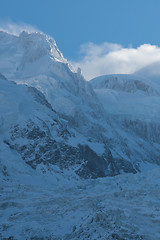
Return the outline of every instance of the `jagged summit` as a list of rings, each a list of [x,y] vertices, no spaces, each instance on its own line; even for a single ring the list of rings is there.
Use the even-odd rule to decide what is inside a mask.
[[[64,62],[66,61],[63,56],[63,55],[58,48],[54,39],[51,37],[41,32],[34,32],[30,33],[26,31],[22,31],[19,36],[16,36],[3,31],[0,31],[0,40],[2,44],[3,42],[3,47],[10,44],[10,46],[12,45],[12,41],[14,40],[16,41],[17,39],[17,45],[14,47],[16,48],[19,43],[24,50],[26,54],[28,51],[28,55],[32,53],[33,55],[36,53],[35,59],[43,56],[43,55],[50,54],[54,59],[58,61]],[[30,60],[33,61],[34,59],[34,58]]]
[[[25,51],[25,52],[29,59],[27,60],[33,61],[48,54],[51,57],[55,60],[61,62],[66,62],[66,61],[63,56],[63,55],[58,48],[54,39],[40,32],[30,33],[23,31],[19,36],[19,40],[21,44]]]
[[[35,87],[44,94],[46,98],[57,112],[70,117],[75,117],[75,115],[81,115],[84,111],[82,106],[84,102],[87,107],[85,111],[94,114],[96,116],[100,116],[99,111],[101,108],[98,102],[95,94],[90,85],[83,77],[79,70],[78,73],[73,71],[65,58],[58,48],[54,39],[40,32],[31,33],[23,32],[18,36],[11,35],[1,31],[0,36],[0,72],[5,75],[8,79],[20,84],[25,84],[32,87]]]
[[[0,71],[2,74],[6,74],[6,77],[13,78],[17,75],[22,75],[26,77],[33,75],[43,74],[47,72],[52,71],[53,65],[55,63],[63,63],[69,65],[67,61],[63,56],[63,55],[58,48],[54,39],[40,32],[29,33],[24,31],[18,36],[12,35],[2,31],[0,31]]]

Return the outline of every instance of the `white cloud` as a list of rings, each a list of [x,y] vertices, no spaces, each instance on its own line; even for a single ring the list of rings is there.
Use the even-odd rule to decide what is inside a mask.
[[[131,47],[125,48],[118,44],[114,44],[105,42],[104,44],[98,45],[91,43],[85,44],[81,46],[80,51],[81,56],[81,60],[76,62],[72,62],[75,68],[80,67],[83,73],[87,80],[89,80],[94,77],[106,74],[130,74],[135,72],[147,66],[156,62],[160,61],[160,48],[157,46],[148,44],[144,44],[136,48]]]
[[[31,25],[27,24],[20,22],[22,23],[16,23],[18,24],[11,22],[13,21],[7,20],[9,21],[0,21],[0,31],[4,31],[11,34],[16,35],[18,36],[22,31],[26,31],[30,33],[32,32],[39,31],[37,28]]]

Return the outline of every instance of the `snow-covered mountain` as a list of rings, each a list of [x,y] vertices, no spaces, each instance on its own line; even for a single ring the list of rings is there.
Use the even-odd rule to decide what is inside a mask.
[[[6,80],[6,77],[1,76],[1,86],[0,90],[1,96],[0,108],[1,112],[1,141],[16,153],[20,154],[21,158],[35,170],[41,165],[42,172],[48,171],[52,171],[55,166],[59,166],[60,171],[67,169],[71,170],[83,178],[90,178],[102,177],[119,173],[119,167],[114,160],[108,147],[105,141],[105,134],[106,130],[102,123],[104,122],[103,109],[89,83],[85,81],[81,74],[72,72],[69,65],[57,48],[55,42],[44,34],[38,33],[29,34],[24,32],[18,37],[1,32],[0,45],[5,46],[5,41],[7,46],[6,51],[2,52],[2,57],[5,63],[6,69],[2,63],[0,70],[10,81]],[[31,72],[32,67],[37,70]],[[11,49],[14,49],[13,55]],[[34,50],[32,57],[32,48]]]
[[[160,152],[159,147],[159,113],[158,108],[160,91],[149,83],[130,75],[103,76],[92,80],[89,84],[83,77],[80,72],[74,72],[69,64],[57,47],[55,41],[41,32],[32,33],[22,32],[19,37],[4,32],[0,32],[0,71],[6,78],[5,84],[9,84],[13,85],[17,92],[23,92],[23,89],[28,89],[26,93],[34,95],[34,100],[33,104],[29,95],[21,94],[22,98],[21,101],[18,93],[12,94],[15,90],[9,90],[5,87],[7,94],[3,88],[4,80],[1,90],[9,102],[16,102],[15,107],[18,105],[19,112],[14,108],[6,110],[9,117],[1,116],[1,122],[6,122],[2,120],[7,118],[10,125],[5,128],[9,137],[5,139],[3,133],[3,142],[20,154],[22,158],[34,168],[43,163],[61,166],[61,167],[79,164],[80,170],[73,170],[83,177],[94,177],[110,175],[116,175],[122,171],[134,173],[141,170],[143,165],[147,162],[159,164],[159,156]],[[48,120],[46,120],[43,108],[39,108],[38,113],[35,105],[35,101],[43,106],[47,107],[46,113]],[[52,122],[53,118],[49,111],[53,111],[56,116],[56,123]],[[25,137],[25,144],[20,139]],[[28,137],[30,131],[33,138]],[[10,94],[14,99],[10,101]],[[23,121],[19,119],[23,114]],[[17,84],[10,83],[11,81]],[[25,117],[23,112],[26,112]]]
[[[0,239],[29,239],[110,239],[152,239],[158,240],[159,213],[153,217],[153,210],[145,211],[146,207],[150,202],[158,209],[159,205],[151,198],[158,197],[158,170],[151,171],[149,180],[145,173],[145,169],[151,169],[160,165],[160,114],[159,110],[160,88],[156,82],[132,75],[118,75],[102,76],[87,82],[81,74],[80,70],[75,72],[59,50],[54,40],[45,34],[37,32],[33,33],[22,32],[19,37],[0,31],[0,180],[2,184],[0,188],[1,201],[0,210]],[[143,220],[144,225],[148,224],[150,230],[154,228],[154,233],[144,231]],[[157,185],[154,192],[151,177]],[[136,222],[136,213],[142,221]],[[113,178],[106,179],[105,177],[119,175]],[[123,175],[124,171],[131,174]],[[142,200],[148,194],[143,204]],[[157,222],[154,226],[152,221]],[[144,172],[141,176],[140,171]]]

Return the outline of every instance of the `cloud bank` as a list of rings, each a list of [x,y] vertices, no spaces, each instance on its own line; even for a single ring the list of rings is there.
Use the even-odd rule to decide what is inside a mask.
[[[19,35],[22,31],[26,31],[30,33],[33,32],[40,31],[37,28],[31,25],[23,23],[22,22],[17,24],[12,22],[13,21],[7,20],[9,21],[5,21],[5,22],[0,20],[0,31],[4,31],[10,34],[12,34],[18,36],[19,36]]]
[[[88,80],[101,75],[110,74],[131,74],[143,68],[156,62],[160,61],[160,47],[154,45],[148,44],[144,44],[136,48],[129,47],[125,48],[118,44],[114,44],[105,42],[105,43],[98,45],[92,43],[88,43],[81,46],[80,49],[81,60],[76,62],[72,62],[73,66],[76,68],[80,67],[84,76]]]

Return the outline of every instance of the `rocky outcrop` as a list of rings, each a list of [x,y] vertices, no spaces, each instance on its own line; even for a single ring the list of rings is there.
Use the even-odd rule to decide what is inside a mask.
[[[61,138],[60,142],[53,138],[51,133],[48,127],[43,121],[39,121],[40,126],[30,120],[21,127],[18,125],[16,125],[10,130],[9,137],[3,141],[12,149],[18,152],[22,157],[22,159],[34,169],[36,169],[38,165],[41,165],[41,169],[44,173],[48,168],[48,171],[51,171],[51,166],[57,165],[61,171],[62,170],[71,168],[78,175],[83,178],[93,178],[109,176],[113,176],[119,174],[122,168],[120,162],[114,160],[110,151],[106,149],[105,153],[101,156],[98,156],[96,152],[91,149],[88,145],[82,145],[80,144],[76,147],[71,146],[64,140],[71,136],[70,132],[66,129],[63,129],[63,126],[59,127],[59,123],[51,123],[56,125],[56,134]],[[132,166],[127,167],[127,161],[122,163],[124,172],[136,172]]]

